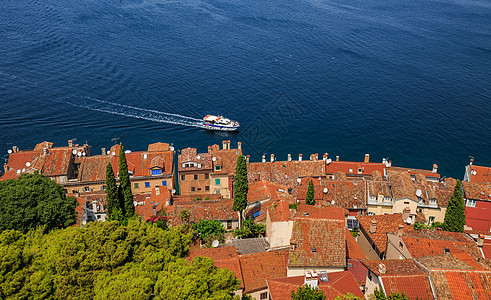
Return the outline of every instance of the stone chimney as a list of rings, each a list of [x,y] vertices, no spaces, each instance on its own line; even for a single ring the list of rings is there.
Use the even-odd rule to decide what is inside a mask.
[[[405,207],[403,210],[402,215],[402,221],[404,222],[408,221],[407,220],[410,216],[410,209],[409,207]]]
[[[106,148],[103,148],[101,149],[102,155],[106,155]]]
[[[237,149],[241,150],[241,146],[242,144],[239,140],[237,147]]]
[[[324,161],[326,161],[328,157],[328,153],[324,153],[323,158]]]
[[[246,163],[249,164],[250,159],[250,155],[246,155]]]
[[[299,154],[299,161],[302,161],[302,154]]]
[[[223,150],[227,150],[230,149],[230,140],[226,140],[222,142],[223,146]]]
[[[73,147],[73,140],[69,139],[71,140],[68,140],[68,145],[69,147]]]
[[[208,153],[211,153],[212,151],[212,146],[208,146]]]
[[[371,220],[370,225],[369,233],[376,233],[377,221],[375,220]]]
[[[314,160],[317,161],[319,156],[318,152],[317,154],[316,152],[314,155]]]
[[[286,160],[291,161],[292,161],[292,158],[290,152],[288,155],[288,159]]]
[[[265,155],[262,155],[262,161],[263,163],[266,162]]]
[[[369,157],[370,155],[369,154],[365,154],[364,163],[369,163]]]
[[[336,161],[339,161],[339,156],[336,156]]]
[[[271,154],[270,161],[273,162],[274,162],[275,159],[275,155],[273,154]]]
[[[433,173],[437,173],[438,167],[438,165],[437,164],[433,164],[433,168],[432,171]]]
[[[481,247],[482,249],[484,242],[484,236],[483,234],[479,234],[478,236],[477,243],[478,247]]]
[[[402,225],[399,225],[397,232],[397,236],[401,237],[403,235],[404,231],[404,225],[400,224]]]

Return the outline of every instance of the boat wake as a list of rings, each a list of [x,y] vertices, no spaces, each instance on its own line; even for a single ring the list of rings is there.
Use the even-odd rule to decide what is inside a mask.
[[[122,104],[110,102],[88,97],[84,97],[84,101],[78,103],[66,102],[73,106],[84,108],[94,111],[102,112],[117,115],[147,120],[157,122],[193,127],[203,127],[201,119],[170,113],[162,112],[154,110],[140,108]]]

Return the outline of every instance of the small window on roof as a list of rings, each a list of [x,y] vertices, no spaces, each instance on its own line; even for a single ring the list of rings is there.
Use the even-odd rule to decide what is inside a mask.
[[[312,248],[311,251],[312,253],[316,253],[316,251],[317,253],[316,248]]]
[[[353,173],[353,169],[350,168],[349,171],[349,173]]]
[[[215,168],[216,171],[220,171],[221,169],[221,165],[216,165]]]

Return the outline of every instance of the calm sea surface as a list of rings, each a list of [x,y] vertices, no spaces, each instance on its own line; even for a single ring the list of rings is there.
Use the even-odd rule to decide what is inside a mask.
[[[469,155],[474,156],[476,164],[491,166],[491,1],[408,0],[309,0],[284,1],[204,0],[177,1],[155,0],[0,0],[0,154],[4,155],[14,144],[26,150],[46,139],[59,146],[74,138],[80,143],[87,141],[93,146],[93,154],[100,154],[100,147],[111,147],[116,136],[128,149],[142,150],[150,143],[160,141],[173,143],[176,149],[192,146],[206,152],[207,146],[228,139],[243,142],[244,152],[257,162],[263,154],[275,154],[278,159],[285,160],[289,152],[296,159],[301,152],[306,158],[312,153],[338,155],[344,160],[362,160],[366,152],[376,161],[389,156],[394,165],[429,169],[436,162],[443,175],[461,178]],[[195,126],[198,119],[209,113],[220,113],[242,123],[238,133],[208,132]]]

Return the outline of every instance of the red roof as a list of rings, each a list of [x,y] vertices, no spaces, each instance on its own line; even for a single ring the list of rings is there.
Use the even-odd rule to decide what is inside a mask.
[[[276,206],[269,206],[268,211],[269,215],[272,222],[276,222],[280,221],[282,222],[287,221],[291,219],[291,214],[289,206],[289,202],[282,200],[278,202]]]
[[[477,183],[473,182],[468,182],[464,181],[463,183],[462,181],[464,192],[464,196],[468,199],[472,199],[484,201],[491,201],[491,183],[487,182],[481,182]]]
[[[233,211],[233,200],[223,200],[219,201],[207,200],[197,200],[189,204],[173,204],[173,212],[171,215],[171,220],[172,224],[177,225],[183,224],[179,215],[181,211],[185,209],[189,210],[190,214],[190,222],[197,222],[200,220],[238,220],[237,212]]]
[[[384,163],[375,163],[367,162],[369,163],[361,162],[339,161],[332,161],[331,163],[327,164],[325,168],[326,174],[334,174],[338,172],[342,172],[349,176],[371,176],[373,171],[377,171],[383,174],[386,167]]]
[[[419,299],[424,300],[429,299],[433,300],[434,299],[428,274],[422,275],[416,275],[394,276],[381,276],[381,277],[386,295],[390,295],[394,293],[403,293],[410,299]]]
[[[491,167],[478,166],[474,165],[470,165],[471,172],[470,175],[470,182],[486,182],[490,183],[491,181]]]
[[[154,207],[156,215],[163,209],[168,213],[170,213],[170,207],[165,206],[170,202],[171,195],[171,191],[165,186],[154,187],[151,194],[135,195],[134,199],[137,203],[135,210],[136,214],[142,217],[145,222],[154,215]],[[157,196],[157,189],[159,194]]]
[[[360,229],[368,235],[368,236],[374,243],[380,252],[380,253],[384,253],[386,251],[387,237],[387,233],[396,232],[399,228],[400,225],[403,225],[406,229],[411,227],[402,221],[402,214],[392,214],[390,215],[359,216],[356,217],[360,224]],[[376,233],[369,233],[370,225],[372,220],[376,221]]]
[[[363,299],[365,298],[357,284],[351,273],[347,271],[343,271],[339,272],[327,273],[329,281],[326,282],[322,281],[318,281],[318,287],[329,300],[333,299],[339,296],[342,296],[348,293],[351,293],[360,298]],[[297,291],[300,286],[304,285],[305,280],[305,276],[294,276],[296,277],[291,277],[276,279],[272,279],[268,280],[268,286],[272,300],[291,300],[291,291],[293,290]]]
[[[462,300],[487,299],[491,299],[491,271],[475,271],[453,270],[438,270],[436,271],[430,271],[430,274],[437,299],[457,299]]]
[[[285,277],[287,276],[287,266],[288,250],[280,250],[278,251],[271,251],[240,255],[239,259],[242,271],[243,279],[245,288],[244,292],[249,293],[267,288],[267,280]]]
[[[279,184],[271,182],[264,180],[260,180],[262,181],[257,181],[250,184],[247,197],[248,203],[259,202],[267,200],[274,200],[278,201],[281,200],[285,200],[292,204],[295,202],[292,195],[288,193],[288,188],[284,185]]]
[[[388,171],[406,172],[414,176],[417,174],[421,174],[427,177],[433,177],[440,178],[440,174],[435,172],[432,172],[432,170],[416,169],[412,168],[398,167],[394,167],[392,166],[387,168],[387,172]]]
[[[350,259],[347,260],[348,264],[348,270],[353,276],[357,282],[359,286],[365,286],[366,282],[367,273],[367,269],[362,263],[360,260]]]
[[[347,258],[354,259],[367,259],[366,257],[359,246],[354,238],[348,229],[346,227],[346,250]]]
[[[367,207],[366,190],[366,181],[362,180],[345,179],[339,180],[319,180],[315,178],[304,178],[301,185],[298,188],[298,195],[297,199],[301,200],[305,200],[308,188],[309,181],[312,180],[314,185],[314,199],[317,201],[322,201],[322,205],[332,205],[349,209],[355,208],[360,209]]]

